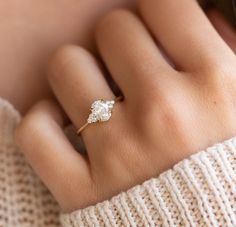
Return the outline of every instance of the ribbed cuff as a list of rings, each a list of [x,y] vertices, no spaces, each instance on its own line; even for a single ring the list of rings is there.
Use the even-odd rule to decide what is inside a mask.
[[[0,98],[0,145],[6,145],[10,143],[11,145],[14,140],[14,131],[16,126],[19,122],[21,117],[20,116],[19,112],[8,102]]]
[[[109,201],[105,201],[94,206],[68,214],[61,214],[61,222],[64,227],[101,226],[113,227],[114,226],[146,226],[198,226],[236,226],[236,207],[235,203],[236,199],[236,137],[232,139],[216,145],[198,153],[193,155],[188,159],[182,161],[172,169],[165,172],[158,177],[147,181],[143,184],[135,187],[114,197]]]

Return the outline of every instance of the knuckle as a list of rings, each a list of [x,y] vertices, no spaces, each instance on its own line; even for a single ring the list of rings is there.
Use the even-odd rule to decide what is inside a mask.
[[[206,69],[206,72],[209,76],[210,77],[214,79],[214,78],[218,78],[220,77],[224,74],[225,70],[226,70],[224,65],[216,65],[212,66]]]
[[[173,127],[174,128],[180,128],[181,124],[180,118],[177,110],[175,109],[177,108],[173,108],[173,107],[169,105],[165,107],[163,107],[160,111],[160,118],[164,125]]]
[[[24,145],[27,141],[29,137],[27,136],[32,135],[32,130],[34,126],[34,115],[30,113],[21,121],[21,122],[18,126],[15,131],[15,139],[16,143],[20,146],[24,146]]]
[[[181,122],[182,117],[181,112],[182,114],[181,107],[174,99],[174,97],[165,95],[159,96],[161,95],[156,95],[151,98],[153,99],[149,101],[150,102],[145,104],[146,106],[141,109],[145,109],[144,113],[141,114],[145,116],[145,117],[143,125],[149,124],[150,121],[158,123],[159,126],[164,129],[170,126],[174,129],[181,129],[182,127],[182,120]]]
[[[112,10],[112,11],[108,13],[100,19],[96,27],[96,34],[99,34],[104,32],[105,31],[109,31],[110,33],[110,29],[111,29],[115,28],[124,22],[127,18],[128,17],[134,17],[134,15],[131,11],[124,9],[115,9],[117,10]]]
[[[83,58],[80,57],[85,55],[83,54],[88,54],[88,52],[83,48],[79,46],[70,45],[66,45],[61,47],[52,55],[52,57],[50,61],[49,60],[48,71],[48,77],[49,81],[51,80],[55,81],[56,80],[66,73],[71,67],[71,66],[74,62],[78,62],[77,63]]]
[[[52,107],[52,102],[49,100],[42,100],[36,104],[22,120],[15,130],[15,140],[18,145],[23,146],[24,146],[25,143],[28,143],[30,136],[31,138],[36,134],[37,134],[41,131],[44,124],[45,118],[44,120],[44,115],[42,114],[44,109],[48,109],[51,105]]]
[[[234,74],[232,73],[233,71],[232,66],[229,65],[224,63],[220,63],[218,64],[212,64],[211,66],[207,67],[206,66],[205,72],[206,78],[209,78],[209,81],[216,82],[220,79],[224,78],[225,79],[230,78],[230,75]]]
[[[225,65],[216,65],[209,68],[207,69],[204,74],[204,78],[199,85],[208,92],[208,94],[223,94],[227,94],[232,92],[232,90],[235,91],[235,71],[232,67]],[[210,89],[211,93],[209,93]]]

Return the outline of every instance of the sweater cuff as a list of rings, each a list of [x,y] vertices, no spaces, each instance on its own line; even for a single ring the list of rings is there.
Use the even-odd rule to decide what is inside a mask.
[[[205,150],[193,155],[188,159],[182,161],[173,167],[174,168],[163,173],[157,178],[148,180],[144,183],[133,188],[126,192],[123,192],[109,200],[69,214],[61,214],[62,225],[66,227],[99,226],[158,226],[236,226],[236,205],[235,207],[236,195],[236,137],[219,144],[217,144]]]
[[[3,146],[8,146],[8,145],[13,143],[14,139],[14,131],[16,127],[16,126],[19,122],[21,117],[20,116],[19,112],[8,102],[5,100],[0,98],[0,145]]]

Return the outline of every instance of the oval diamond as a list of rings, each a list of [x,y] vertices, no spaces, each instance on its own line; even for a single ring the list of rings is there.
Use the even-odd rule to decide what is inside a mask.
[[[111,116],[111,112],[115,102],[113,101],[96,100],[91,106],[91,113],[87,121],[89,123],[94,123],[98,121],[107,121],[109,120]]]

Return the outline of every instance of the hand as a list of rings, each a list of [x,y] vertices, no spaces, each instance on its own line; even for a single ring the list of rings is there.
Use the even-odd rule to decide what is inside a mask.
[[[0,38],[0,96],[12,102],[17,109],[24,113],[39,99],[51,97],[52,95],[45,76],[45,65],[52,53],[61,45],[68,43],[77,43],[93,50],[94,45],[92,32],[94,25],[99,17],[104,13],[115,7],[129,7],[133,5],[136,0],[104,0],[100,1],[94,0],[83,1],[71,0],[59,0],[44,1],[38,0],[32,1],[24,0],[20,1],[14,0],[0,1],[0,19],[1,23],[0,30],[1,35]]]
[[[235,55],[213,28],[211,24],[195,1],[184,0],[180,1],[168,0],[163,1],[149,0],[141,0],[140,5],[140,10],[145,22],[143,22],[131,12],[120,10],[109,13],[99,24],[96,29],[96,39],[102,58],[109,70],[114,80],[124,94],[124,101],[116,104],[112,117],[109,122],[89,125],[81,134],[87,149],[87,155],[78,154],[64,136],[62,128],[65,117],[58,105],[49,101],[42,101],[31,110],[18,128],[16,135],[18,143],[35,170],[49,188],[62,207],[66,212],[100,202],[149,178],[156,177],[179,161],[202,149],[231,137],[236,134],[236,96],[236,78]],[[91,103],[99,98],[110,99],[114,98],[114,94],[109,87],[94,57],[87,51],[80,47],[68,46],[60,49],[55,55],[50,65],[49,76],[50,83],[62,107],[77,128],[81,127],[86,121]],[[160,51],[161,47],[170,60],[168,62]],[[158,42],[154,42],[147,28],[151,31]]]

